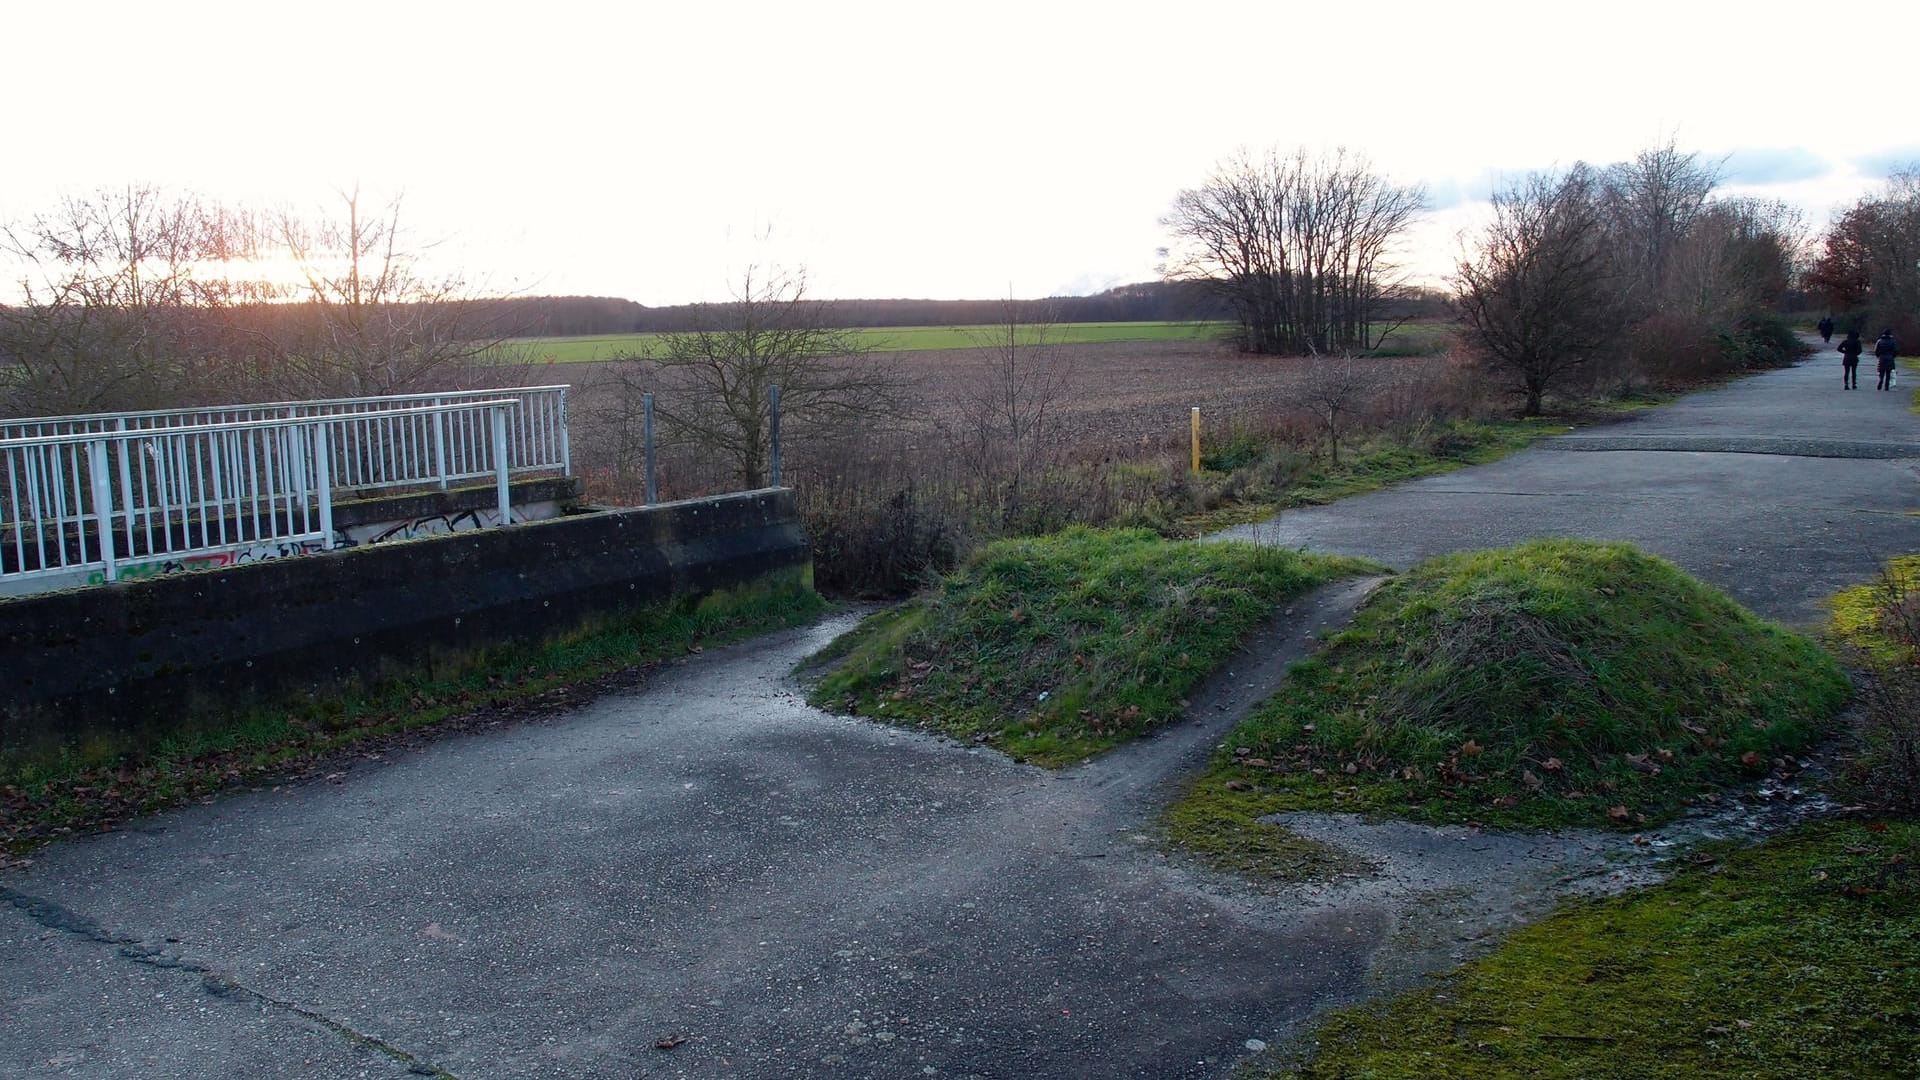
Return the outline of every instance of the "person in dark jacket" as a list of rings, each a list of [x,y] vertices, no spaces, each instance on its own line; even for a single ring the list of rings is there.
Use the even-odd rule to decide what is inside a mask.
[[[1889,328],[1885,330],[1875,343],[1874,352],[1878,362],[1877,367],[1878,377],[1877,390],[1892,390],[1892,380],[1899,351],[1897,343]]]
[[[1864,349],[1857,330],[1850,330],[1837,349],[1843,357],[1843,387],[1847,389],[1857,389],[1857,369],[1860,356]]]
[[[1831,344],[1831,338],[1834,328],[1834,324],[1830,316],[1824,316],[1816,326],[1823,340],[1823,343]]]

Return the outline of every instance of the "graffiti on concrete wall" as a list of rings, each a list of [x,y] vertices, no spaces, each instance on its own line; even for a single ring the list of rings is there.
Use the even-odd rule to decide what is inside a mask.
[[[430,516],[358,527],[348,531],[356,543],[376,543],[443,535],[491,527],[502,523],[497,508]],[[510,515],[507,524],[526,519]]]
[[[219,552],[215,553],[123,565],[118,568],[117,575],[119,581],[140,580],[189,570],[214,569],[230,565],[237,561],[235,552]],[[90,572],[86,580],[87,584],[99,584],[105,581],[104,571],[95,570]]]
[[[499,510],[491,508],[358,525],[335,531],[332,548],[338,550],[370,544],[448,535],[494,527],[503,523]],[[138,580],[179,572],[208,569],[321,552],[327,547],[318,538],[295,541],[277,541],[238,546],[228,551],[121,564],[116,571],[119,581]],[[511,509],[504,524],[516,524],[560,516],[558,503],[546,502]],[[101,584],[105,579],[103,572],[95,570],[86,578],[89,584]]]

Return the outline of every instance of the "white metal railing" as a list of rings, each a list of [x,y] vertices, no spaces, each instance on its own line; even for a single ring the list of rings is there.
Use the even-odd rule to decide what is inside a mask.
[[[99,580],[116,581],[124,564],[147,566],[331,549],[334,544],[333,493],[347,476],[365,477],[372,488],[493,475],[501,523],[509,521],[513,418],[523,404],[514,398],[495,398],[330,415],[278,417],[127,430],[100,430],[0,439],[0,594],[36,591],[93,571]],[[422,456],[438,432],[447,437],[439,460]]]
[[[508,416],[508,459],[514,474],[548,471],[571,474],[566,385],[539,386],[328,399],[0,420],[0,441],[81,434],[139,432],[220,424],[322,416],[367,417],[425,406],[456,405],[511,397],[521,406]],[[462,428],[453,409],[416,424],[392,431],[369,418],[358,432],[362,454],[342,460],[343,471],[334,477],[336,486],[364,490],[431,484],[445,488],[450,482],[487,475],[492,466],[477,465],[477,449],[489,433],[471,428],[476,414],[467,414],[468,427]]]

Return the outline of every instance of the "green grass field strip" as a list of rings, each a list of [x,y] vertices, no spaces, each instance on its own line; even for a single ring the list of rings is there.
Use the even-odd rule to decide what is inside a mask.
[[[1099,531],[1076,528],[1039,538],[995,541],[928,594],[869,619],[828,650],[844,659],[811,689],[811,701],[822,707],[994,744],[1014,757],[1053,767],[1068,764],[1126,741],[1180,715],[1185,694],[1233,652],[1244,638],[1271,617],[1280,601],[1339,576],[1367,569],[1357,562],[1247,545],[1168,541],[1144,530]]]
[[[1229,324],[1209,322],[1125,322],[1117,323],[1061,323],[1045,328],[1045,342],[1061,345],[1135,341],[1203,341],[1219,335]],[[524,353],[537,361],[563,363],[599,361],[644,354],[657,347],[664,334],[650,333],[563,337],[517,338],[505,344],[515,353]],[[883,327],[854,329],[847,332],[860,345],[875,351],[896,352],[932,351],[988,347],[994,345],[996,330],[1004,343],[1005,327],[983,325],[943,327]],[[1039,330],[1033,330],[1022,339],[1030,343],[1038,340]]]

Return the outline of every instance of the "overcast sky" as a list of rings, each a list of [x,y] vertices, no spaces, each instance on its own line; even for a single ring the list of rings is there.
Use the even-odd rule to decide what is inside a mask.
[[[818,295],[964,297],[1082,292],[1152,277],[1167,204],[1235,147],[1344,145],[1364,152],[1397,180],[1427,183],[1435,210],[1418,231],[1412,261],[1437,273],[1496,177],[1577,160],[1614,161],[1667,136],[1727,161],[1736,190],[1798,201],[1818,223],[1920,152],[1920,93],[1901,66],[1920,48],[1920,4],[1910,0],[1833,0],[1818,4],[1619,0],[1605,4],[1449,2],[1063,3],[526,3],[11,3],[1,21],[0,96],[7,114],[0,164],[0,219],[40,210],[62,194],[149,181],[237,200],[318,208],[341,186],[404,196],[413,230],[490,290],[617,295],[656,305],[724,296],[730,276],[751,261],[807,266]]]

